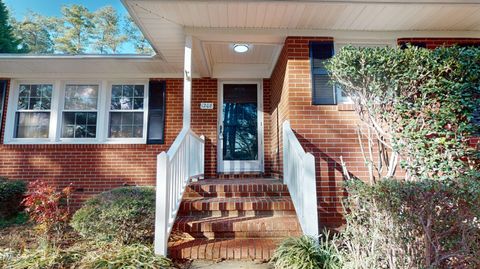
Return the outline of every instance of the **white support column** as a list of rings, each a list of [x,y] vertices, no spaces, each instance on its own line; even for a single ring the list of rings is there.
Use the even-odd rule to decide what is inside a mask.
[[[192,87],[192,38],[190,34],[186,36],[185,44],[184,67],[184,92],[183,123],[183,127],[190,127],[191,123],[191,107],[192,101],[191,103]]]

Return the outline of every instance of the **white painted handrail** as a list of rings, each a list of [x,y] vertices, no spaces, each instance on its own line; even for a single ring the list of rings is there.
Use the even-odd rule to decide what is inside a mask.
[[[157,158],[156,200],[155,233],[154,244],[155,254],[167,256],[167,246],[169,237],[186,187],[192,177],[199,176],[204,174],[204,150],[205,140],[203,136],[198,136],[189,128],[184,128],[177,137],[168,151],[160,153]]]
[[[285,184],[287,184],[303,233],[303,234],[312,236],[318,238],[318,223],[317,200],[316,188],[315,157],[310,153],[306,153],[297,138],[290,126],[290,122],[286,121],[283,124],[283,175]]]

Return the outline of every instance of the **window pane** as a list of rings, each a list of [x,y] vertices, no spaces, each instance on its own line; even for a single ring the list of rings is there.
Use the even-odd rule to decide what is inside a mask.
[[[98,85],[66,85],[65,94],[65,103],[64,108],[67,110],[96,110],[97,108]]]
[[[48,138],[49,131],[50,113],[48,112],[17,112],[16,117],[15,130],[15,138]]]
[[[142,97],[143,99],[144,95],[144,85],[135,85],[134,96],[135,97]]]
[[[23,84],[19,86],[19,97],[17,107],[18,110],[49,110],[51,107],[51,101],[53,86],[48,84],[42,85],[44,84],[36,85],[29,85]]]
[[[144,96],[145,92],[144,89],[144,85],[112,85],[111,103],[110,108],[112,110],[143,110],[144,106]]]
[[[144,112],[110,112],[109,129],[109,137],[114,138],[139,138],[143,137],[143,120]]]
[[[63,115],[62,134],[62,138],[96,138],[96,124],[97,112],[64,112]]]

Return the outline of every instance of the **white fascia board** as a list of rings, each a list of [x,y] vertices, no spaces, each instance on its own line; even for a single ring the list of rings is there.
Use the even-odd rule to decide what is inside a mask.
[[[38,54],[0,54],[0,60],[4,59],[9,60],[17,60],[26,59],[30,60],[35,59],[89,59],[100,60],[104,59],[113,60],[118,59],[141,60],[152,60],[156,59],[156,55],[136,54],[81,54],[77,55],[61,54],[46,54],[42,55]]]
[[[451,38],[459,37],[460,38],[480,38],[480,31],[372,31],[350,30],[301,29],[269,29],[247,28],[202,28],[186,27],[185,32],[194,36],[207,39],[220,39],[225,36],[231,36],[233,32],[234,34],[243,40],[256,40],[259,36],[266,39],[271,38],[283,38],[291,36],[332,37],[342,39],[360,39],[379,40],[394,39],[408,37],[428,37]]]
[[[154,46],[154,42],[152,42],[154,39],[148,33],[145,29],[147,28],[142,24],[138,18],[138,17],[128,2],[132,2],[133,1],[125,0],[120,0],[122,4],[125,8],[131,17],[134,23],[136,24],[140,31],[147,40],[153,49],[156,54],[156,56],[162,59],[163,60],[165,60],[165,58],[158,49]]]
[[[118,73],[114,74],[108,73],[16,73],[0,72],[0,77],[4,78],[15,79],[68,79],[72,78],[83,79],[102,79],[106,78],[115,79],[122,79],[126,78],[135,79],[166,78],[183,78],[183,74],[179,72],[180,73]],[[198,75],[193,77],[199,77]]]

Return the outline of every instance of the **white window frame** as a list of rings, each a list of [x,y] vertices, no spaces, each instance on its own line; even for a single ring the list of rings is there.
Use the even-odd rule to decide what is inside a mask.
[[[368,40],[348,39],[343,39],[339,40],[335,40],[334,45],[334,55],[342,48],[347,45],[351,45],[355,47],[397,47],[396,40]],[[342,91],[336,89],[336,96],[337,104],[353,104],[353,100],[349,97],[342,96]]]
[[[107,89],[107,94],[104,119],[106,120],[105,125],[105,136],[107,141],[111,143],[129,143],[146,144],[147,139],[148,109],[149,88],[148,87],[149,83],[143,83],[136,81],[130,81],[109,81]],[[110,125],[110,112],[112,112],[111,107],[111,102],[112,86],[115,85],[144,85],[144,105],[143,110],[112,110],[118,112],[143,112],[143,136],[140,138],[112,138],[108,137]]]
[[[55,124],[57,116],[58,105],[58,82],[50,80],[43,80],[40,79],[36,80],[16,80],[10,82],[9,95],[7,103],[7,112],[5,116],[6,120],[4,135],[4,144],[48,144],[54,142],[54,138],[56,134],[56,128]],[[15,138],[15,123],[16,113],[18,112],[19,90],[19,86],[23,84],[28,85],[35,85],[44,84],[52,85],[52,94],[50,110],[45,110],[42,112],[50,112],[49,133],[47,138]]]
[[[100,121],[99,117],[101,108],[103,103],[101,98],[102,94],[102,81],[94,80],[65,80],[61,82],[61,87],[59,90],[60,94],[59,101],[58,117],[57,128],[57,134],[56,141],[58,142],[74,144],[75,143],[83,144],[87,144],[92,142],[97,143],[101,143],[101,136],[99,136],[100,126]],[[62,138],[63,118],[64,112],[79,112],[81,111],[65,110],[64,106],[65,104],[65,94],[67,85],[98,85],[97,102],[97,109],[90,111],[85,110],[80,112],[97,112],[96,138]]]
[[[8,100],[5,101],[7,106],[6,121],[4,133],[4,144],[146,144],[147,140],[149,81],[148,79],[125,80],[115,79],[105,79],[101,80],[95,79],[39,79],[23,80],[11,80],[9,89]],[[50,117],[49,134],[48,138],[14,138],[15,122],[15,117],[17,110],[19,95],[19,84],[51,84],[53,87],[50,112]],[[97,131],[96,138],[61,138],[64,107],[65,86],[68,84],[80,84],[99,85],[98,99],[97,104]],[[108,138],[109,118],[111,90],[111,85],[144,85],[145,92],[144,101],[144,107],[143,111],[144,115],[143,138]]]

